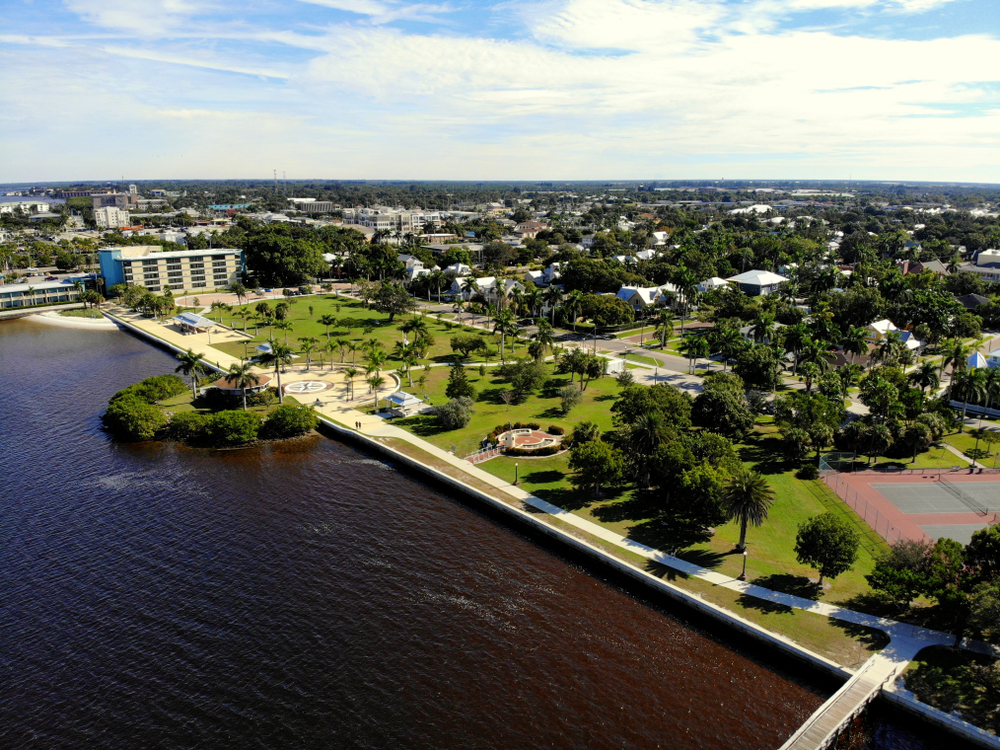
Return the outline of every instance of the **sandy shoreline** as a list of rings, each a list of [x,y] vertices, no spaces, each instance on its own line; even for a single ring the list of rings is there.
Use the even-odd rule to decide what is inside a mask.
[[[118,330],[118,326],[108,318],[92,319],[63,316],[57,312],[51,311],[28,316],[24,319],[46,325],[65,328],[86,329],[98,331],[109,331]]]

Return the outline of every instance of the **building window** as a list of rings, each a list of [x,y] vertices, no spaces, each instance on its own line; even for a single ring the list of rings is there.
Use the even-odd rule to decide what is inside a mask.
[[[192,288],[204,288],[208,285],[204,282],[199,282],[195,283],[192,283]]]

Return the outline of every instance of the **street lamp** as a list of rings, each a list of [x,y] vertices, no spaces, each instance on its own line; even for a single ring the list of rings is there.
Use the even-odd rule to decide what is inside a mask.
[[[515,480],[514,484],[516,487],[519,483],[518,478],[518,467],[519,465],[516,461],[515,466]]]
[[[738,576],[737,580],[746,581],[747,578],[746,573],[746,569],[748,552],[745,548],[743,551],[743,566],[741,574]]]

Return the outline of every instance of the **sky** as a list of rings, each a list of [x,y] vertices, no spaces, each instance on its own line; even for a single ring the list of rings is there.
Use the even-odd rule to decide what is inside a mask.
[[[996,0],[432,0],[241,0],[3,0],[0,14],[0,182],[118,179],[270,178],[274,171],[289,178],[437,180],[828,179],[1000,182],[1000,2]]]

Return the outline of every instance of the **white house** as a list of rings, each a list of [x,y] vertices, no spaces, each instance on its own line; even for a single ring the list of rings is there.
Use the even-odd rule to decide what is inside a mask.
[[[782,284],[786,283],[789,279],[769,271],[754,269],[726,279],[728,281],[737,284],[743,292],[750,296],[761,296],[770,294],[777,290]]]
[[[719,277],[712,277],[699,283],[696,287],[697,291],[701,293],[704,293],[719,289],[727,286],[729,282]]]
[[[445,268],[443,273],[457,277],[464,277],[469,275],[472,271],[470,266],[460,263],[455,263]]]
[[[919,350],[924,346],[924,342],[920,341],[909,331],[898,329],[892,322],[887,319],[883,319],[872,323],[866,327],[866,339],[869,344],[873,345],[892,334],[899,339],[908,350]]]
[[[987,363],[987,366],[992,369],[1000,368],[1000,349],[996,349],[988,353],[985,358]]]
[[[546,284],[545,277],[545,273],[542,271],[534,271],[528,270],[523,277],[525,281],[529,281],[533,283],[537,286],[542,286]]]

